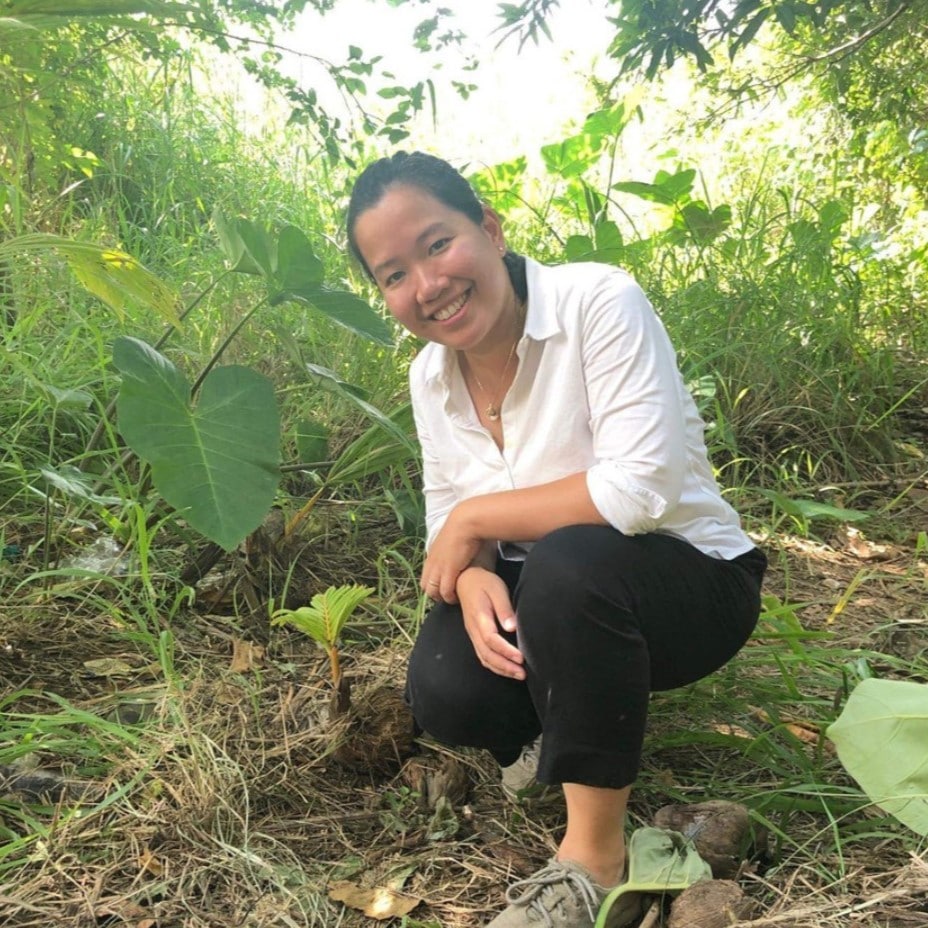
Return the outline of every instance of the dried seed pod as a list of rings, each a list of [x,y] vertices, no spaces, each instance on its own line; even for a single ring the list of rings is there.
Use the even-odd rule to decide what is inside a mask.
[[[658,810],[654,817],[655,827],[677,831],[692,840],[699,854],[710,865],[714,877],[721,879],[730,878],[737,874],[746,852],[752,841],[750,816],[747,809],[741,804],[720,800],[713,800],[694,804],[667,805]]]
[[[727,880],[704,880],[694,884],[685,890],[674,900],[666,928],[729,928],[750,917],[753,907],[753,902],[745,897],[743,892],[737,883]]]

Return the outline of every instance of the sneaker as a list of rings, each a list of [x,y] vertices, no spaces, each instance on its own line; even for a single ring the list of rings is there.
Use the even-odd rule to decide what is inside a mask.
[[[546,866],[528,878],[516,882],[506,891],[507,908],[488,924],[485,928],[593,928],[601,905],[610,891],[596,883],[586,869],[576,863],[552,859]],[[607,928],[624,928],[637,918],[641,910],[640,895],[636,893],[622,894],[611,907],[606,920]]]
[[[537,772],[542,740],[540,734],[534,741],[524,747],[518,759],[511,765],[501,768],[501,783],[504,794],[512,802],[517,804],[527,800],[542,798],[547,791],[547,787],[537,781]]]

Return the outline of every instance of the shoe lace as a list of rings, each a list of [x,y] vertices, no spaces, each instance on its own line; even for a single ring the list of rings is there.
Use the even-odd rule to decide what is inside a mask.
[[[522,764],[528,766],[533,770],[537,770],[540,756],[542,738],[540,736],[532,742],[524,747],[522,751],[519,759]]]
[[[542,918],[546,928],[555,928],[550,913],[564,904],[565,898],[563,892],[555,894],[555,888],[563,886],[571,894],[579,898],[586,908],[591,920],[595,921],[600,899],[589,878],[574,870],[566,868],[557,861],[552,861],[548,865],[525,879],[514,882],[506,891],[506,899],[510,904],[524,906],[531,912]]]

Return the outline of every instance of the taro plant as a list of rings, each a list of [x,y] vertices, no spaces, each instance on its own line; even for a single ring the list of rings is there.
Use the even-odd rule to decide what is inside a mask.
[[[342,631],[357,607],[373,594],[373,588],[354,584],[337,587],[330,587],[322,593],[314,595],[310,605],[294,609],[278,609],[272,615],[272,626],[290,625],[309,636],[326,650],[329,659],[333,688],[336,693],[340,692],[342,684],[342,674],[337,644]]]
[[[161,494],[200,533],[229,551],[260,524],[272,504],[280,478],[280,423],[273,387],[267,377],[235,364],[212,369],[233,338],[262,306],[274,306],[290,299],[312,307],[348,329],[386,346],[393,343],[387,323],[355,294],[325,286],[322,264],[304,234],[294,226],[285,226],[275,238],[265,227],[243,218],[229,219],[217,211],[213,219],[229,270],[264,278],[265,294],[241,318],[192,386],[167,359],[142,342],[127,337],[116,340],[113,360],[123,377],[117,409],[120,429],[129,446],[152,467],[152,481]],[[198,394],[196,407],[190,401]]]

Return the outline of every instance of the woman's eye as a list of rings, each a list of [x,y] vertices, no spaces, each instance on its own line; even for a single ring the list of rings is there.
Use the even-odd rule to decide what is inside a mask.
[[[429,254],[434,254],[443,250],[447,246],[450,241],[450,238],[441,238],[432,243],[429,247]]]
[[[393,271],[384,281],[384,286],[388,287],[397,283],[401,280],[403,276],[403,272],[399,271]]]

